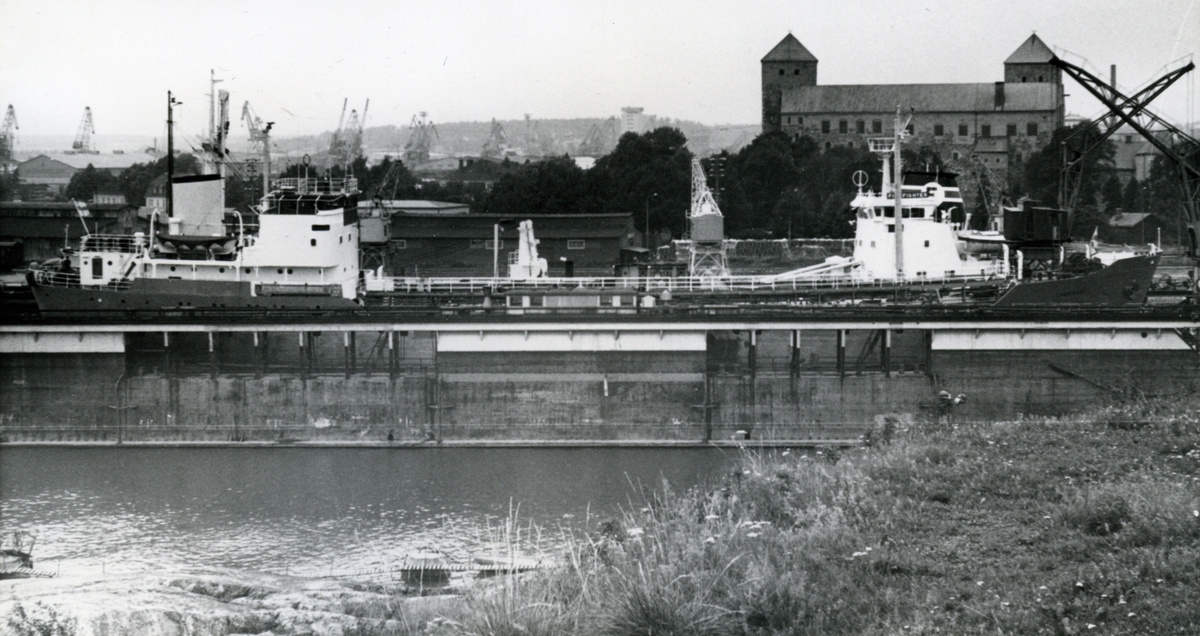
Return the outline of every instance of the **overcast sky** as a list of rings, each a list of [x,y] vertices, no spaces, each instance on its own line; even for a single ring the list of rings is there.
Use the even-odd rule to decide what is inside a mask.
[[[1172,61],[1200,51],[1200,9],[1194,0],[1008,0],[1004,1],[730,0],[423,0],[259,1],[111,0],[0,0],[0,106],[14,104],[22,135],[74,135],[86,105],[92,108],[97,134],[164,135],[166,91],[172,90],[184,104],[176,114],[182,132],[194,135],[207,127],[209,71],[215,69],[237,118],[245,100],[284,137],[335,129],[345,98],[360,112],[370,98],[366,126],[406,125],[417,111],[427,111],[434,122],[501,119],[617,116],[622,106],[642,106],[650,114],[711,124],[760,123],[760,59],[790,31],[818,58],[820,84],[984,82],[1003,80],[1003,60],[1034,31],[1050,46],[1077,55],[1106,80],[1110,63],[1118,65],[1118,85],[1128,90],[1159,76]],[[1197,112],[1196,81],[1185,78],[1155,102],[1151,109],[1178,123]],[[1065,79],[1069,112],[1094,117],[1100,109],[1073,80]],[[232,131],[236,139],[247,134],[239,120]]]

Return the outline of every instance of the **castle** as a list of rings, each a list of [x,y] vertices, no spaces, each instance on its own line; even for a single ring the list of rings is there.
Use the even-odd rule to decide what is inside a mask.
[[[867,137],[892,135],[897,108],[915,114],[909,127],[911,134],[927,138],[957,158],[970,156],[994,171],[1003,175],[1012,159],[1019,159],[1046,144],[1054,130],[1064,124],[1064,94],[1061,70],[1051,64],[1055,53],[1034,33],[1004,61],[1004,80],[995,82],[942,84],[817,85],[817,58],[790,33],[761,60],[762,82],[762,131],[782,131],[793,137],[810,136],[826,149],[836,146],[865,146]]]

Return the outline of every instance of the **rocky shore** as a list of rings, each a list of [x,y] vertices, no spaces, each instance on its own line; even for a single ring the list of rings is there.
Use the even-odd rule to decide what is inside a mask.
[[[405,589],[389,586],[228,571],[216,571],[185,575],[155,574],[17,579],[0,581],[0,632],[8,634],[76,634],[80,636],[226,636],[230,634],[289,634],[313,636],[384,633],[440,633],[438,616],[462,601],[455,595],[407,595]]]

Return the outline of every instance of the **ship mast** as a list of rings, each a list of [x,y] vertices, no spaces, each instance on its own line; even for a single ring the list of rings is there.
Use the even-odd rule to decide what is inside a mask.
[[[911,113],[908,119],[901,123],[901,109],[898,105],[894,124],[893,159],[893,179],[894,219],[896,281],[904,279],[903,223],[903,210],[902,191],[903,185],[902,144],[907,135],[907,128],[912,118]]]
[[[174,218],[173,207],[173,187],[174,165],[173,136],[173,105],[182,103],[174,99],[171,91],[168,91],[167,145],[167,168],[168,172],[166,186],[167,212],[168,218]],[[150,228],[153,234],[156,228]]]

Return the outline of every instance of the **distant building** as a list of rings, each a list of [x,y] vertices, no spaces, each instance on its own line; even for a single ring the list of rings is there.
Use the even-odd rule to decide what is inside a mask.
[[[1158,243],[1160,233],[1165,224],[1155,215],[1147,213],[1118,212],[1108,219],[1106,230],[1103,237],[1106,241],[1131,245]]]
[[[40,155],[18,164],[19,185],[25,189],[36,193],[40,192],[52,197],[61,196],[70,182],[77,169],[68,164],[45,155]]]
[[[41,261],[59,257],[64,247],[79,249],[79,239],[85,234],[84,223],[87,223],[87,232],[102,234],[131,234],[137,231],[145,231],[144,223],[139,220],[136,206],[124,204],[88,204],[87,215],[81,218],[74,205],[68,202],[0,202],[0,241],[20,241],[24,247],[22,261]]]
[[[566,270],[566,261],[570,261],[575,276],[611,276],[620,262],[622,249],[634,247],[640,240],[630,213],[589,215],[489,215],[393,214],[391,220],[390,269],[395,276],[442,276],[489,277],[493,275],[494,235],[496,224],[501,226],[498,250],[500,275],[507,276],[508,253],[518,250],[517,221],[532,220],[539,256],[547,260],[551,276],[563,276]]]
[[[657,126],[657,117],[653,115],[645,115],[643,107],[623,107],[620,121],[620,135],[631,132],[638,134],[642,134],[654,130]]]
[[[1031,35],[1004,63],[1004,81],[981,83],[860,85],[819,85],[817,79],[817,58],[790,33],[761,60],[762,94],[762,125],[764,131],[782,131],[794,137],[809,136],[826,148],[837,146],[865,146],[867,138],[892,135],[898,105],[905,114],[914,111],[910,132],[959,148],[953,152],[976,153],[992,170],[1004,170],[1013,155],[1023,156],[1042,147],[1064,120],[1062,72],[1050,63],[1055,54],[1035,35]]]

